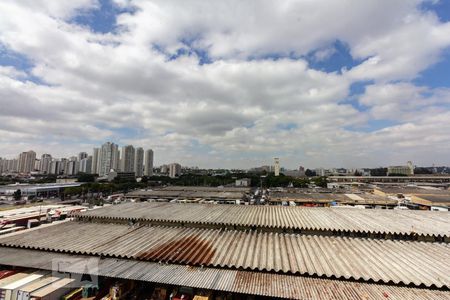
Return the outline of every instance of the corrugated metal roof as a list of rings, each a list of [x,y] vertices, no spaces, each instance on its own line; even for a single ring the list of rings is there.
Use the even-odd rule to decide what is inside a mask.
[[[163,190],[138,191],[134,191],[127,194],[126,195],[127,198],[147,198],[145,199],[164,198],[170,199],[179,198],[187,198],[191,199],[193,198],[216,199],[242,199],[246,193],[242,191],[233,191],[235,192],[218,190],[214,191],[190,190]]]
[[[357,232],[408,235],[424,235],[446,237],[450,237],[450,214],[446,212],[387,210],[376,209],[366,210],[348,208],[316,208],[269,206],[246,206],[224,205],[191,204],[153,203],[144,202],[140,203],[127,203],[86,212],[81,214],[82,217],[92,217],[110,219],[128,219],[156,221],[175,222],[221,225],[234,225],[238,226],[278,228],[305,230]]]
[[[450,245],[446,243],[434,243],[353,238],[249,231],[153,226],[132,226],[117,224],[77,222],[67,222],[60,225],[18,234],[0,239],[0,245],[33,249],[95,255],[161,262],[214,267],[276,272],[358,280],[443,287],[450,287]]]
[[[97,268],[86,268],[86,260],[90,260],[87,265],[92,265],[91,257],[18,249],[0,248],[0,264],[19,266],[51,270],[54,261],[77,261],[76,263],[59,265],[59,272],[86,273],[97,275],[175,285],[229,292],[295,299],[307,299],[344,300],[363,299],[367,300],[378,299],[406,299],[417,300],[421,299],[436,300],[450,299],[450,292],[424,289],[344,281],[256,272],[193,267],[177,265],[155,263],[122,259],[97,259],[96,264]]]

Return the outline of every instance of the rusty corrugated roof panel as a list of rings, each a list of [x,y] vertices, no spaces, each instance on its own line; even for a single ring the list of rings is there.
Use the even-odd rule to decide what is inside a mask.
[[[81,254],[85,254],[159,262],[238,269],[317,276],[358,280],[443,287],[450,287],[450,244],[409,241],[401,241],[293,234],[265,232],[154,226],[143,226],[129,227],[128,225],[84,222],[67,222],[59,225],[14,235],[0,239],[0,245],[5,246]]]
[[[91,256],[71,255],[32,250],[0,248],[0,264],[52,270],[53,261],[68,261],[73,263],[67,264],[59,264],[59,272],[86,273],[111,277],[146,281],[158,283],[238,293],[294,299],[323,299],[327,300],[380,299],[386,298],[390,299],[431,300],[439,300],[450,299],[450,292],[444,291],[405,287],[314,278],[299,276],[210,268],[191,267],[187,266],[108,258],[97,259],[93,265]],[[95,267],[86,269],[86,265]]]
[[[370,210],[365,210],[349,208],[315,208],[271,206],[244,206],[222,205],[191,204],[153,203],[143,202],[141,203],[128,203],[90,211],[81,214],[81,218],[125,219],[142,220],[219,225],[228,225],[306,230],[377,233],[407,235],[417,235],[450,237],[450,214],[446,212],[387,210],[376,209]]]

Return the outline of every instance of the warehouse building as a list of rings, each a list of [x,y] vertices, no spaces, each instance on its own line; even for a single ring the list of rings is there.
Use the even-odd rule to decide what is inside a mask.
[[[237,204],[242,203],[242,204],[250,198],[251,188],[247,187],[199,187],[177,186],[166,186],[168,187],[157,188],[150,190],[140,190],[131,192],[126,195],[126,198],[131,199],[148,200],[153,201],[164,202],[193,203],[202,203],[207,202],[225,204]]]
[[[0,264],[7,266],[25,266],[43,270],[51,270],[53,260],[71,260],[76,262],[63,265],[59,271],[77,274],[84,273],[112,278],[130,279],[179,288],[183,287],[218,292],[227,292],[237,299],[247,295],[296,299],[449,299],[450,263],[447,259],[450,255],[450,217],[447,212],[342,209],[269,206],[242,206],[154,203],[141,202],[124,204],[80,213],[76,220],[58,225],[10,235],[0,238]],[[86,268],[83,262],[92,259],[96,261],[94,269]]]
[[[61,194],[64,188],[71,187],[78,187],[83,183],[48,183],[46,184],[14,184],[2,186],[0,188],[0,197],[7,198],[11,198],[16,191],[20,189],[22,197],[44,197],[57,196]]]

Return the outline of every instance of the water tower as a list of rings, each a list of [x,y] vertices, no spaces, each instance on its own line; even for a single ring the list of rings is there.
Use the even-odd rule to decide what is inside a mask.
[[[274,168],[275,176],[279,176],[280,172],[280,169],[279,158],[274,158]]]

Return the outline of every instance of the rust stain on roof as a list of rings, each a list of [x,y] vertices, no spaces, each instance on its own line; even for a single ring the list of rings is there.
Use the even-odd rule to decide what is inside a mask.
[[[188,236],[159,245],[150,250],[141,252],[136,255],[136,258],[142,260],[148,260],[168,262],[183,263],[193,265],[208,265],[217,250],[212,247],[211,243],[196,236]]]

